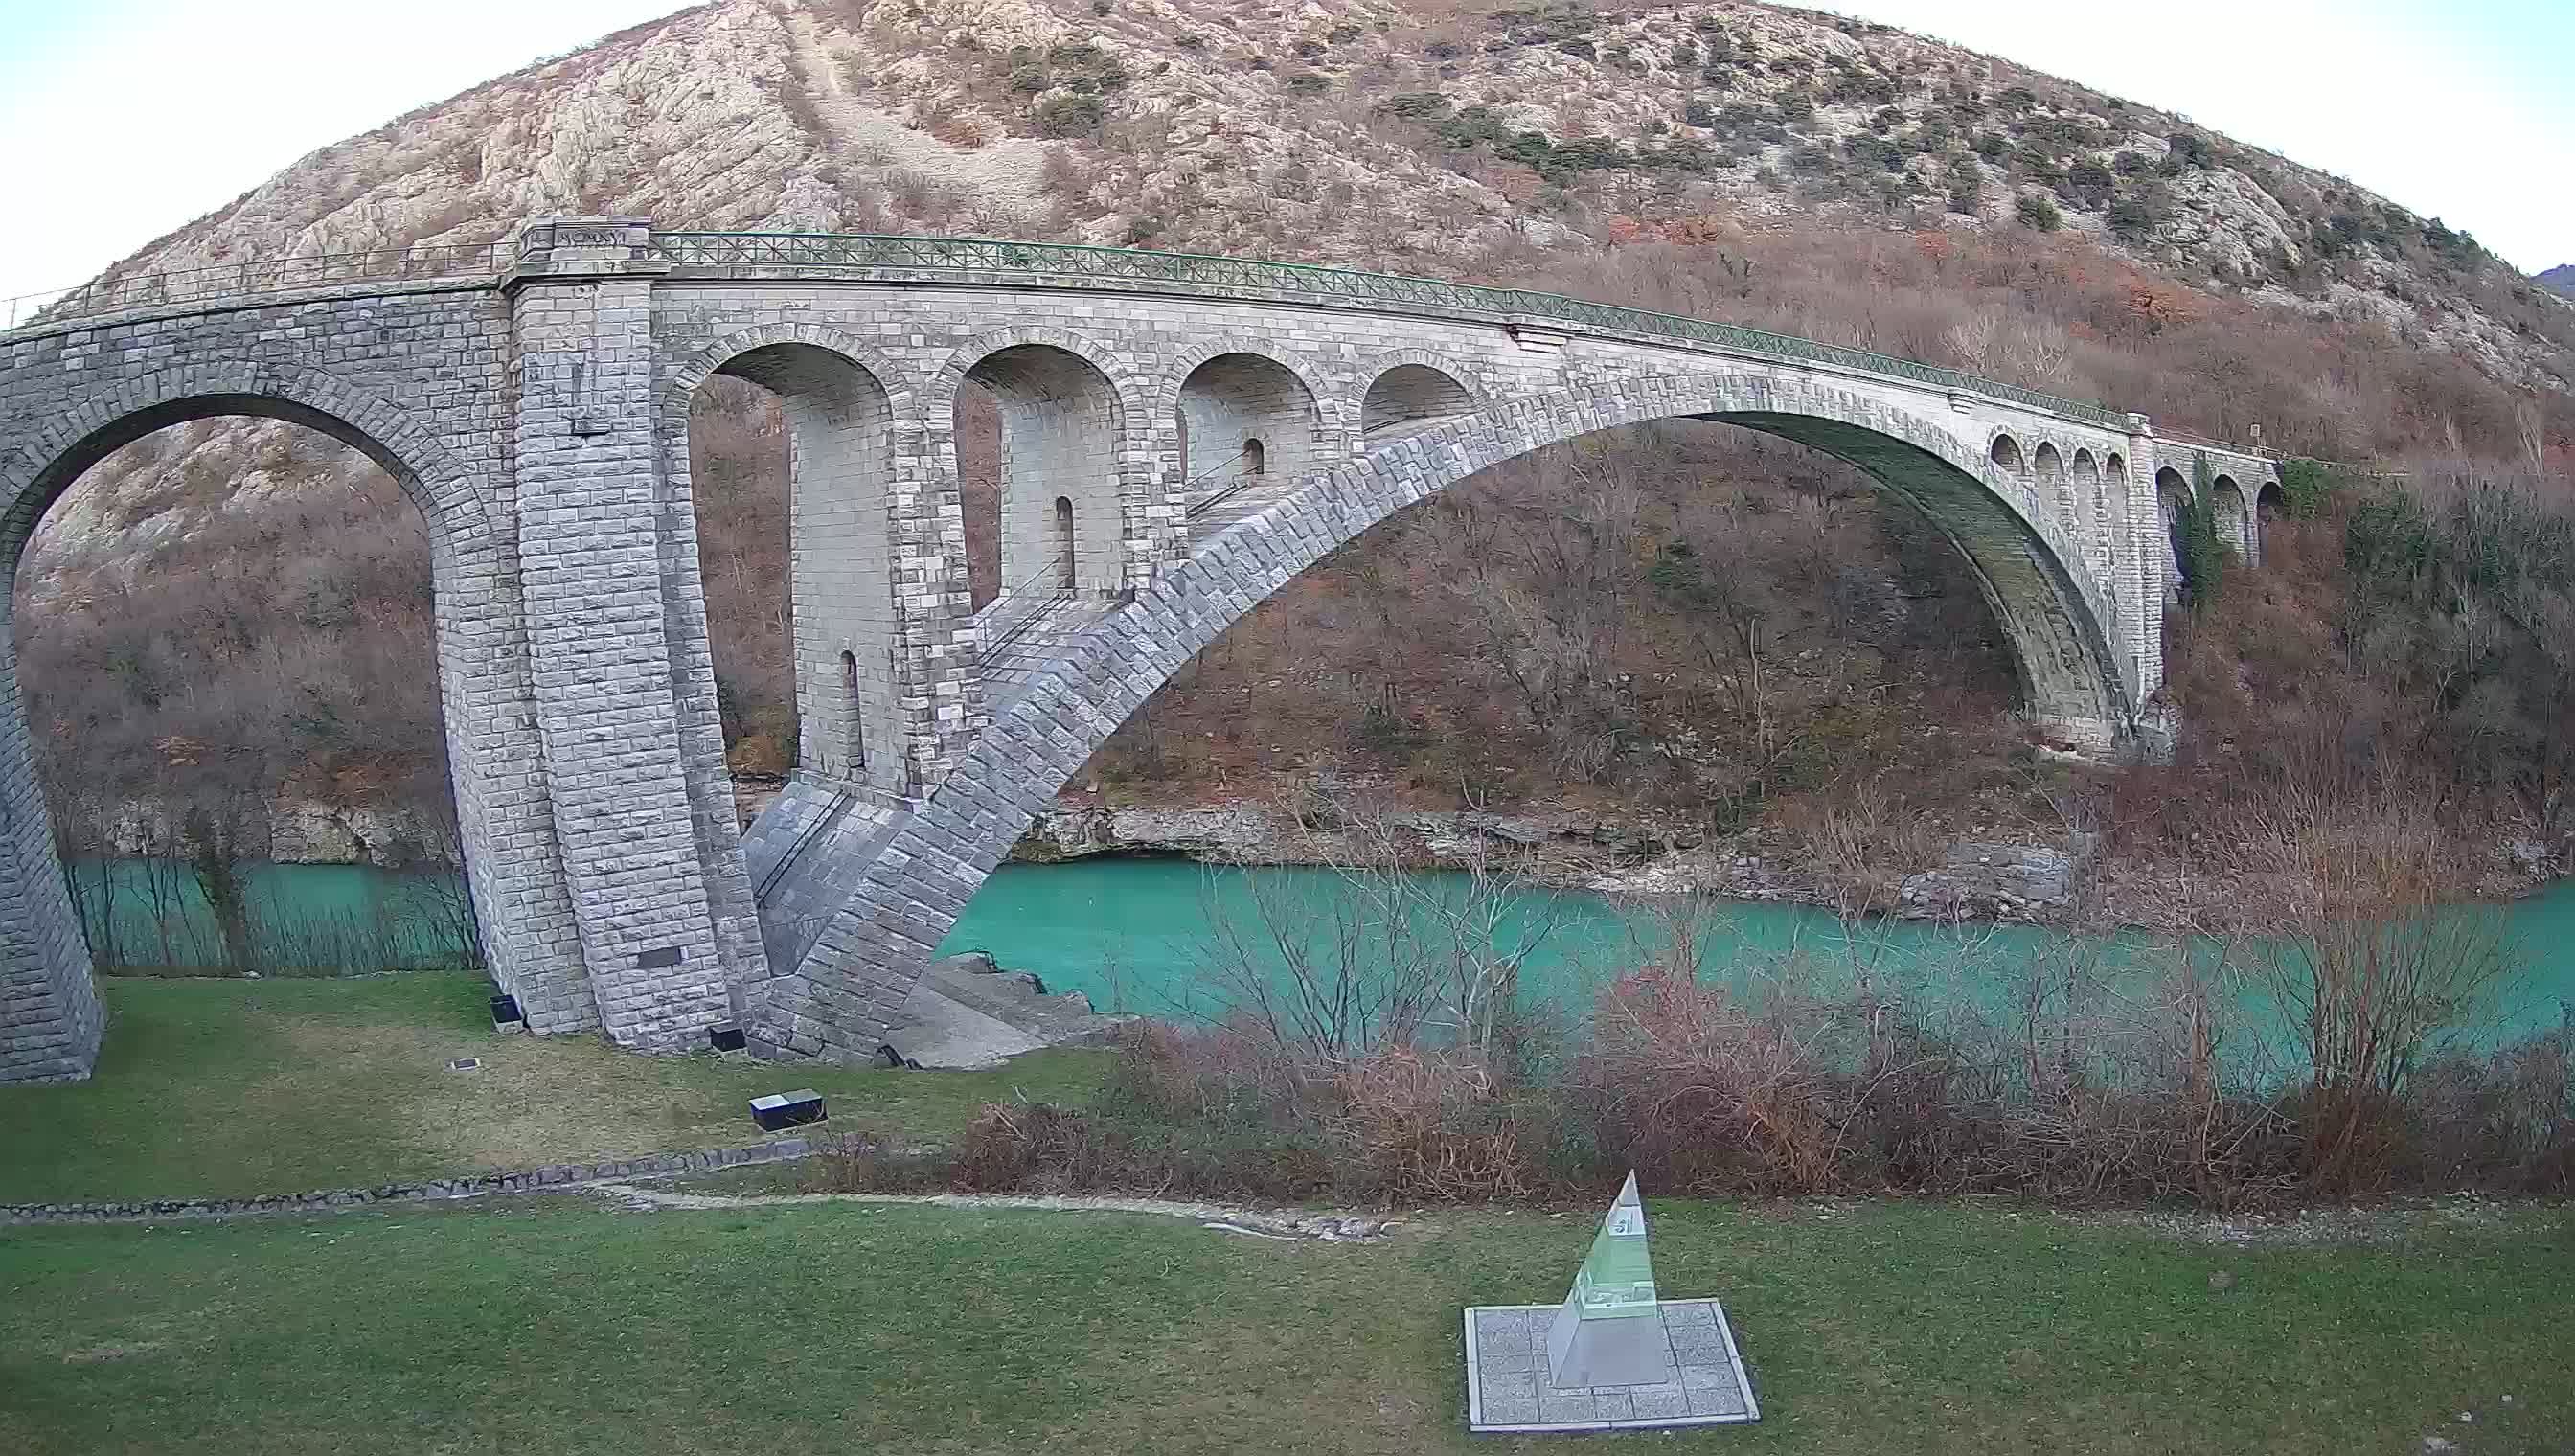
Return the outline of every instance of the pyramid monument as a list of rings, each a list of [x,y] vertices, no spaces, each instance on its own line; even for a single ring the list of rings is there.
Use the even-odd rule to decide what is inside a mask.
[[[1651,1258],[1646,1218],[1632,1170],[1599,1225],[1564,1298],[1554,1305],[1476,1306],[1464,1311],[1469,1426],[1474,1431],[1548,1432],[1642,1430],[1758,1420],[1758,1406],[1723,1308],[1713,1299],[1666,1300],[1660,1296]]]

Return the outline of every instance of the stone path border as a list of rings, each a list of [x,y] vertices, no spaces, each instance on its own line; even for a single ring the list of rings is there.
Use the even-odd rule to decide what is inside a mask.
[[[1151,1198],[1075,1195],[840,1193],[753,1195],[709,1194],[640,1187],[630,1181],[796,1161],[866,1145],[863,1134],[788,1137],[748,1146],[677,1152],[585,1164],[551,1164],[531,1169],[347,1189],[225,1199],[174,1199],[0,1205],[0,1226],[112,1224],[342,1211],[365,1207],[584,1190],[612,1193],[646,1209],[698,1210],[841,1202],[949,1207],[1136,1213],[1193,1219],[1214,1230],[1275,1238],[1356,1242],[1380,1237],[1400,1219],[1345,1213],[1265,1212],[1236,1206]]]
[[[864,1192],[748,1195],[710,1194],[647,1188],[612,1182],[596,1188],[632,1199],[639,1207],[675,1210],[716,1210],[826,1203],[926,1206],[947,1208],[1129,1213],[1191,1219],[1212,1230],[1277,1239],[1351,1242],[1377,1239],[1406,1220],[1395,1217],[1336,1212],[1266,1212],[1232,1205],[1109,1195],[1044,1195],[933,1193],[919,1194]]]
[[[615,1180],[716,1171],[729,1168],[795,1161],[860,1145],[864,1139],[854,1134],[823,1137],[797,1136],[752,1145],[657,1154],[591,1163],[550,1164],[529,1169],[385,1184],[379,1186],[233,1198],[200,1198],[0,1205],[0,1226],[117,1223],[324,1211],[363,1206],[427,1202],[558,1191]]]

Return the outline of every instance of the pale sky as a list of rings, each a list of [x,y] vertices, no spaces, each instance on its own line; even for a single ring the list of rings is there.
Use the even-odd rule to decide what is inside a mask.
[[[676,8],[669,0],[447,0],[431,5],[344,0],[0,0],[0,195],[12,200],[12,225],[0,231],[0,299],[73,285],[149,241],[229,201],[304,154],[526,64]],[[2211,129],[2344,176],[2412,210],[2467,230],[2526,273],[2575,259],[2575,3],[2565,0],[2151,0],[2088,4],[2054,0],[1844,0],[1839,9],[1986,51],[2119,97],[2183,114]]]

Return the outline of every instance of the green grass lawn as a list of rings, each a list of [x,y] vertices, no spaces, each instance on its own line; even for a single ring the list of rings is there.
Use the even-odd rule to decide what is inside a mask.
[[[14,1452],[1400,1452],[1464,1450],[1458,1307],[1557,1296],[1591,1231],[1587,1218],[1451,1213],[1371,1246],[1274,1243],[1129,1216],[823,1205],[644,1214],[526,1205],[159,1228],[5,1230],[0,1245],[0,1446]],[[2148,1232],[1975,1207],[1882,1203],[1831,1213],[1655,1200],[1649,1206],[1664,1289],[1726,1299],[1767,1417],[1758,1428],[1617,1439],[1667,1449],[1841,1453],[2414,1452],[2436,1430],[2468,1452],[2561,1451],[2574,1432],[2575,1215],[2536,1207],[2476,1227],[2423,1227],[2396,1246],[2218,1249]],[[1478,1438],[1474,1449],[1537,1449],[1546,1442]],[[2222,1267],[2239,1282],[2214,1294],[2207,1276]]]
[[[759,1141],[744,1101],[761,1093],[810,1084],[826,1093],[838,1126],[878,1120],[923,1137],[960,1127],[983,1102],[1014,1097],[1081,1099],[1106,1059],[1097,1051],[1040,1052],[993,1073],[895,1072],[629,1054],[590,1037],[541,1038],[493,1031],[482,979],[472,974],[417,973],[358,979],[102,980],[112,1020],[95,1076],[81,1084],[0,1088],[0,1202],[265,1194]],[[447,1072],[444,1063],[462,1055],[482,1058],[481,1071]]]

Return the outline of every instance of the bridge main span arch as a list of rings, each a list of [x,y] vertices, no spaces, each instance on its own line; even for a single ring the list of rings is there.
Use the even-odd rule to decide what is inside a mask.
[[[1672,376],[1527,396],[1408,434],[1322,472],[1212,538],[993,710],[993,724],[856,876],[796,967],[777,966],[754,1011],[754,1038],[773,1055],[871,1055],[898,1023],[905,997],[982,880],[1110,734],[1214,638],[1321,560],[1390,516],[1501,462],[1610,428],[1683,418],[1729,424],[1794,441],[1844,460],[1931,522],[1962,553],[2013,650],[2031,717],[2064,735],[2105,744],[2133,719],[2136,703],[2103,624],[2112,611],[2072,538],[2028,504],[2023,482],[1990,455],[1929,421],[1840,390],[1745,373]]]

